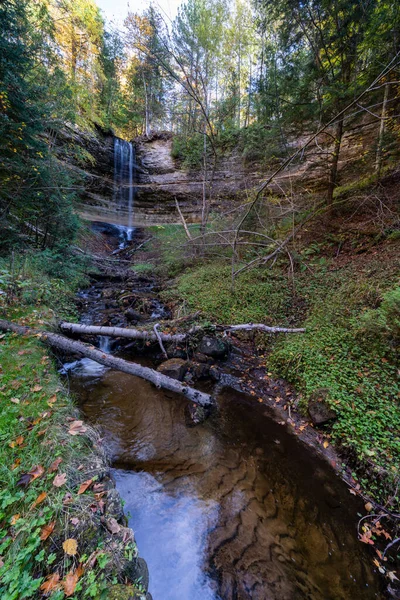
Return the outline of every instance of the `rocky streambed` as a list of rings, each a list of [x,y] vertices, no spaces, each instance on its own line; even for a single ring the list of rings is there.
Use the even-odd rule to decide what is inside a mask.
[[[141,555],[149,566],[150,584],[143,580],[143,590],[149,590],[154,600],[338,600],[383,598],[378,574],[374,571],[368,549],[357,541],[356,522],[363,502],[352,495],[321,452],[310,451],[309,446],[319,447],[318,436],[288,410],[295,394],[284,382],[273,380],[258,363],[246,341],[217,339],[209,334],[200,336],[192,344],[167,347],[169,358],[166,362],[157,343],[91,338],[104,350],[159,369],[206,391],[219,389],[217,408],[204,421],[186,399],[156,388],[146,381],[103,367],[87,359],[68,362],[66,371],[86,419],[100,429],[112,466],[111,472],[125,504],[125,510]],[[172,316],[169,309],[160,302],[157,282],[150,277],[135,274],[134,270],[115,266],[96,275],[91,288],[82,292],[78,298],[83,322],[104,325],[153,325]]]

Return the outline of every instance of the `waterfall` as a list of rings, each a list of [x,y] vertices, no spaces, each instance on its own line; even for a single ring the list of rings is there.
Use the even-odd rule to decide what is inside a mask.
[[[115,137],[114,142],[114,201],[118,211],[127,211],[128,214],[127,225],[118,225],[121,242],[120,247],[124,247],[126,243],[132,240],[132,235],[134,231],[133,222],[133,209],[135,190],[134,186],[135,164],[135,150],[133,144],[119,138]]]

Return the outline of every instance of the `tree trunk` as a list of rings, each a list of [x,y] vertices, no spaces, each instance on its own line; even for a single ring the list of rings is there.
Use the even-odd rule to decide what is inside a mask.
[[[376,157],[375,166],[375,171],[379,180],[382,165],[383,153],[383,142],[385,131],[385,121],[386,117],[387,107],[389,92],[389,86],[387,83],[384,88],[384,96],[382,108],[380,126],[378,142]]]
[[[332,156],[327,194],[327,203],[331,210],[333,202],[333,197],[337,182],[338,166],[341,145],[343,134],[343,127],[344,123],[342,116],[336,124],[334,146]]]
[[[32,335],[39,336],[42,341],[46,344],[64,351],[70,353],[82,355],[108,367],[142,378],[154,384],[156,387],[165,389],[182,395],[196,404],[205,406],[214,404],[214,400],[211,395],[204,393],[154,370],[150,368],[112,356],[81,342],[71,340],[60,335],[48,332],[40,331],[17,325],[8,321],[0,320],[0,330],[5,331],[11,331],[21,335]]]

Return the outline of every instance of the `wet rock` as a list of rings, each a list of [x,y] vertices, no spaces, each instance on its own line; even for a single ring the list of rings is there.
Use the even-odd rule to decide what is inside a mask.
[[[159,366],[157,370],[161,373],[172,378],[177,380],[182,381],[188,369],[188,364],[185,360],[177,358],[173,358],[164,362]]]
[[[134,586],[128,586],[121,584],[113,585],[109,588],[108,595],[108,600],[149,600],[150,596],[142,592]]]
[[[199,352],[195,352],[193,356],[194,360],[199,363],[205,363],[212,364],[215,362],[214,361],[211,357],[207,356],[206,355]]]
[[[214,358],[221,358],[225,356],[228,352],[228,347],[227,343],[216,337],[204,336],[201,341],[197,349],[198,352],[207,356],[210,356]]]
[[[113,297],[115,292],[114,289],[115,288],[105,288],[104,290],[103,288],[102,294],[103,298],[111,298]]]
[[[191,370],[195,379],[206,379],[210,377],[210,371],[211,367],[209,364],[205,363],[200,363],[196,364],[196,362],[191,368]]]
[[[147,564],[144,559],[140,557],[137,557],[128,562],[124,570],[124,575],[131,581],[140,583],[141,587],[147,590],[149,585],[149,572]]]
[[[107,495],[106,508],[105,510],[107,518],[113,518],[117,521],[121,521],[125,519],[120,495],[116,489],[110,489]]]
[[[134,310],[131,308],[127,309],[124,314],[129,323],[136,323],[142,319],[142,315],[138,312]]]
[[[316,425],[322,425],[336,418],[336,412],[332,409],[330,407],[327,402],[327,398],[329,393],[329,390],[325,388],[320,389],[315,391],[311,396],[308,403],[308,412],[312,421]]]
[[[212,409],[209,407],[205,407],[194,404],[188,404],[185,409],[185,419],[187,427],[192,427],[199,424],[203,422],[208,418],[210,414]]]

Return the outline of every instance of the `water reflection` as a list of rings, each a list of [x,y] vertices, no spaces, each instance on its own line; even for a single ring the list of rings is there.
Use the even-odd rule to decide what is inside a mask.
[[[131,514],[130,523],[135,532],[135,537],[142,556],[146,558],[151,575],[150,590],[155,600],[218,600],[215,585],[203,570],[204,555],[206,548],[206,532],[217,522],[218,506],[215,501],[206,501],[196,498],[195,490],[188,488],[186,492],[175,494],[166,493],[161,482],[156,477],[144,472],[134,473],[118,470],[113,470],[118,489],[126,501],[125,511]]]
[[[80,396],[86,417],[101,425],[113,456],[117,486],[126,502],[141,554],[150,565],[150,590],[156,600],[339,600],[380,598],[379,581],[372,569],[371,558],[356,538],[355,523],[360,505],[325,462],[315,457],[282,427],[271,421],[261,405],[255,406],[239,395],[227,394],[219,398],[219,412],[203,424],[194,428],[187,425],[184,400],[156,389],[147,382],[113,371],[108,371],[98,380],[77,377],[73,383]]]

